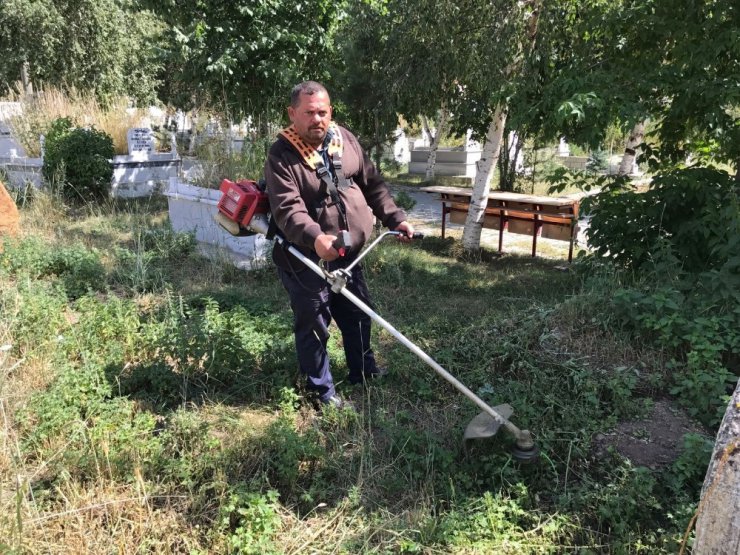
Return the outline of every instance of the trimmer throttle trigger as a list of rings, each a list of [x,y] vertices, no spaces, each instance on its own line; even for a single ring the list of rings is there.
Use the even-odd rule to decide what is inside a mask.
[[[351,248],[351,237],[349,232],[345,230],[339,232],[336,240],[332,244],[333,248],[338,252],[340,257],[343,257],[347,255]]]

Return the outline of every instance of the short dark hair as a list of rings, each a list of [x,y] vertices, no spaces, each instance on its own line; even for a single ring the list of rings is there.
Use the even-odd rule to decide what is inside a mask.
[[[325,93],[328,97],[328,91],[323,85],[315,81],[305,81],[300,83],[293,88],[291,94],[291,107],[296,108],[300,103],[300,98],[301,94],[312,95],[321,92]]]

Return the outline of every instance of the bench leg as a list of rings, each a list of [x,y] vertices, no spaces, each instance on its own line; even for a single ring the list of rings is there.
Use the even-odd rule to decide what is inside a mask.
[[[500,212],[499,210],[500,216],[499,229],[499,233],[498,252],[500,253],[502,252],[503,236],[504,229],[505,225],[505,222],[504,213],[502,209]]]
[[[571,220],[570,237],[570,242],[569,246],[568,263],[572,262],[574,243],[576,224],[576,220]]]
[[[541,228],[542,224],[541,220],[538,219],[537,215],[534,215],[533,226],[533,234],[532,253],[532,257],[535,257],[536,255],[537,237]]]
[[[441,236],[444,240],[445,237],[446,225],[446,216],[448,212],[446,203],[443,200],[442,205],[442,217],[441,232]]]

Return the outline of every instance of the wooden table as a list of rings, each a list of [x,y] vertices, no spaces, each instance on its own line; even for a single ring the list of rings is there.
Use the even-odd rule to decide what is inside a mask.
[[[532,257],[536,256],[537,238],[540,234],[545,238],[569,241],[569,250],[568,261],[572,260],[573,249],[579,209],[579,200],[566,197],[547,197],[500,191],[491,191],[488,196],[488,202],[483,221],[483,228],[499,229],[499,252],[502,252],[504,230],[514,233],[532,235]],[[437,194],[442,204],[442,237],[445,236],[446,218],[449,213],[451,223],[465,223],[472,194],[472,188],[440,186],[429,186],[420,189],[426,193]]]

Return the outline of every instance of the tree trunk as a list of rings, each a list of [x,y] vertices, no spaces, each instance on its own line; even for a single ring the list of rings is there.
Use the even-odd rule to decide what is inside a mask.
[[[434,178],[435,174],[436,156],[441,138],[444,133],[449,117],[446,107],[446,103],[444,101],[440,109],[440,114],[436,132],[432,137],[428,119],[424,116],[422,116],[422,121],[426,131],[431,140],[430,144],[430,148],[425,175],[425,180],[430,181]]]
[[[374,138],[375,146],[374,150],[375,160],[375,165],[378,172],[381,172],[382,152],[382,142],[380,136],[380,124],[378,115],[376,110],[374,116]]]
[[[481,158],[477,163],[476,176],[462,239],[463,248],[468,251],[473,251],[479,249],[482,226],[490,190],[490,179],[497,162],[500,152],[507,114],[504,106],[500,103],[496,108],[487,132]]]
[[[714,554],[733,554],[740,553],[740,438],[740,385],[739,381],[727,408],[718,432],[713,454],[707,471],[697,512],[696,529],[696,537],[692,551],[695,555]]]
[[[507,105],[501,102],[496,105],[493,118],[488,130],[481,158],[477,163],[476,178],[463,234],[463,247],[466,251],[471,252],[479,249],[482,226],[488,199],[492,169],[496,167],[500,151],[507,115]],[[510,75],[519,70],[527,54],[532,51],[536,43],[539,16],[542,5],[542,0],[525,0],[524,4],[529,4],[532,9],[527,24],[526,44],[519,46],[519,52],[514,54],[514,60],[504,72],[505,75]]]
[[[30,78],[30,65],[28,61],[24,60],[21,67],[21,79],[24,93],[29,96],[33,94],[33,86],[32,82]]]
[[[644,135],[645,120],[636,123],[628,139],[625,147],[624,154],[618,169],[618,176],[631,175],[636,155],[636,150],[643,141]]]
[[[504,138],[500,153],[498,166],[500,171],[499,178],[499,189],[503,191],[514,191],[519,163],[520,154],[523,147],[524,138],[515,131],[510,131],[508,135],[504,133]]]

